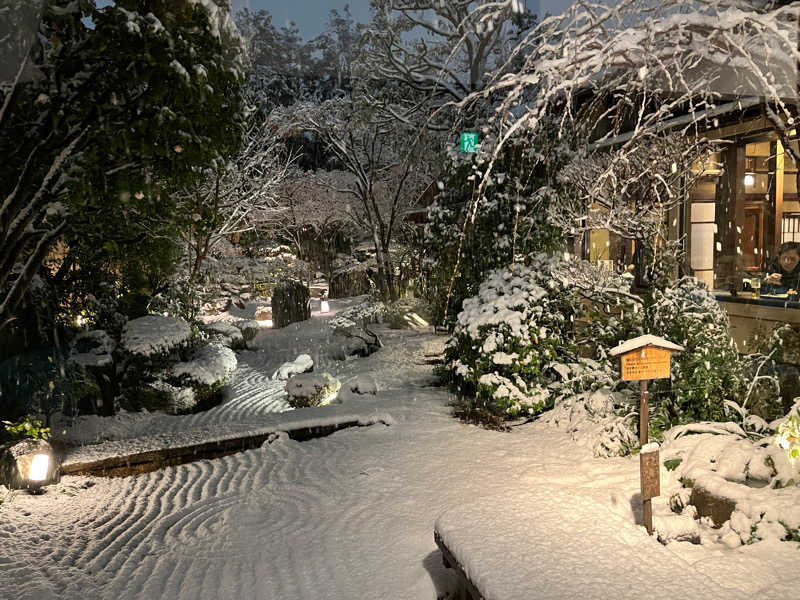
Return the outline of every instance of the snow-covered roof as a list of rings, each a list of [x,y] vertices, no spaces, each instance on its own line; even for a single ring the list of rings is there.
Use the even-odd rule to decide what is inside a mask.
[[[647,334],[626,341],[620,344],[609,352],[610,356],[615,356],[636,350],[648,346],[653,346],[665,349],[670,351],[677,352],[683,351],[685,347],[672,343],[665,339],[655,335]]]

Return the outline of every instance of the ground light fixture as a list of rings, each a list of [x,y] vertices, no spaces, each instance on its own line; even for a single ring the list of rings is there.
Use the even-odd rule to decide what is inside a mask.
[[[41,493],[42,487],[53,480],[55,472],[55,461],[52,447],[45,440],[37,439],[29,439],[14,444],[6,448],[0,469],[2,477],[0,482],[17,489],[26,489],[33,494]]]

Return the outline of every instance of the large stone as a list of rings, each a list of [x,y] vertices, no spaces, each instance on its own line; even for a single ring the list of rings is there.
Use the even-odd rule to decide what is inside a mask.
[[[370,279],[368,269],[364,264],[335,271],[332,275],[329,287],[329,294],[332,299],[358,296],[369,293],[374,285]]]
[[[252,341],[256,336],[260,330],[259,323],[255,320],[250,319],[246,320],[234,321],[232,324],[240,330],[246,342]]]
[[[275,372],[272,376],[272,380],[286,380],[295,375],[308,372],[313,370],[314,362],[310,355],[306,354],[300,354],[294,361],[283,363]]]
[[[55,478],[57,470],[53,449],[47,441],[40,439],[28,439],[18,442],[0,446],[0,484],[13,489],[20,489],[44,485],[50,482]],[[31,482],[28,478],[33,457],[38,454],[48,455],[48,467],[43,480],[36,482]]]
[[[220,321],[204,324],[201,326],[202,330],[209,334],[210,341],[221,343],[226,346],[233,349],[241,349],[246,347],[246,343],[243,334],[242,330],[231,323]]]
[[[692,488],[690,504],[696,508],[698,516],[703,516],[710,517],[716,526],[720,527],[724,522],[729,520],[736,507],[736,503],[734,499],[718,494],[702,485],[695,483]]]
[[[303,373],[289,378],[286,384],[289,405],[295,408],[320,406],[329,404],[335,400],[341,387],[339,380],[326,373],[319,374],[311,373]]]
[[[272,299],[273,321],[273,326],[277,328],[285,327],[291,323],[307,320],[311,317],[309,288],[298,281],[287,279],[280,282],[275,288]]]
[[[120,346],[122,350],[131,355],[141,357],[151,357],[168,355],[174,351],[187,346],[192,336],[192,331],[190,326],[184,319],[151,314],[127,322],[123,330]]]

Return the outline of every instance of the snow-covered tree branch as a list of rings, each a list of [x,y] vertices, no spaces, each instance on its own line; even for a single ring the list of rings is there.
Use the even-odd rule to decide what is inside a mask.
[[[702,131],[711,127],[725,102],[734,111],[750,99],[762,100],[788,153],[794,153],[788,140],[796,120],[798,45],[798,5],[776,6],[772,3],[759,10],[750,3],[713,0],[621,1],[609,5],[598,2],[577,2],[563,15],[547,18],[526,36],[484,89],[456,104],[462,110],[490,95],[503,99],[491,124],[496,137],[487,152],[484,181],[491,175],[492,163],[508,140],[526,129],[536,129],[548,115],[560,115],[560,135],[571,135],[577,141],[576,158],[569,172],[588,175],[579,182],[580,212],[568,204],[564,215],[553,217],[562,222],[586,216],[599,205],[612,212],[595,225],[625,232],[634,220],[659,212],[672,199],[669,175],[686,176],[690,165],[709,149]],[[670,169],[656,169],[642,157],[649,147],[662,153],[677,151],[666,159]],[[685,137],[679,149],[665,132],[673,131]],[[500,14],[514,3],[510,0],[495,3],[493,10]]]
[[[266,125],[255,123],[249,128],[245,135],[242,146],[237,156],[207,170],[203,179],[174,194],[179,213],[183,215],[184,223],[181,233],[189,251],[190,281],[196,281],[202,264],[218,242],[224,238],[254,229],[261,223],[270,221],[278,217],[282,210],[278,203],[277,190],[289,172],[294,157],[283,157],[282,148]]]

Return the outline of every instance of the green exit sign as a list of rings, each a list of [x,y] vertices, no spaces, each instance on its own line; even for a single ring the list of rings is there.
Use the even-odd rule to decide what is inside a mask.
[[[473,153],[477,152],[478,148],[478,133],[474,132],[462,132],[460,138],[460,151],[463,153]]]

